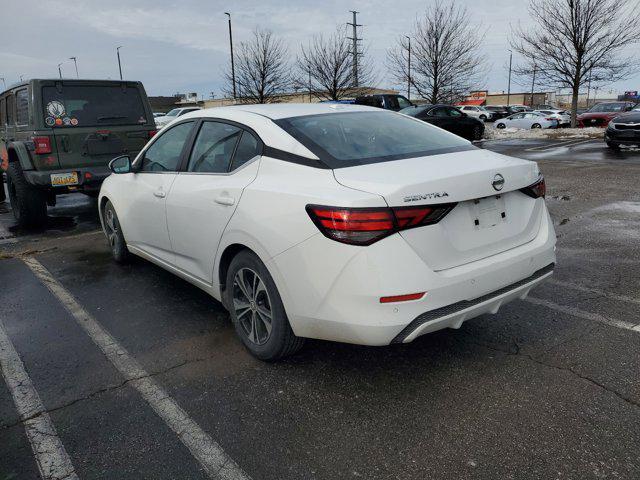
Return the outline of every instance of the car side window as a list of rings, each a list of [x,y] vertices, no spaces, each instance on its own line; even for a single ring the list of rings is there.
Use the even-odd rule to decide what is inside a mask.
[[[26,88],[20,90],[16,92],[16,121],[17,125],[28,125],[29,121],[28,116],[28,92]]]
[[[6,107],[7,112],[6,117],[7,124],[11,126],[15,123],[15,101],[14,96],[15,95],[11,94],[7,96]]]
[[[513,120],[517,119],[521,119],[524,118],[524,114],[518,113],[519,114],[515,114],[510,117],[509,118]]]
[[[256,156],[261,154],[261,147],[260,143],[252,134],[247,131],[243,131],[234,156],[230,170],[231,171],[235,170]]]
[[[177,171],[181,156],[182,151],[191,132],[194,122],[186,122],[175,126],[166,131],[161,133],[151,146],[145,152],[140,172],[168,172]]]
[[[411,106],[411,102],[409,100],[402,96],[398,96],[397,99],[399,106],[400,109],[407,108],[407,107]]]
[[[450,115],[449,114],[446,108],[440,107],[433,110],[432,111],[432,115],[436,116],[437,117],[447,117]]]
[[[458,109],[453,108],[449,108],[448,111],[449,116],[456,117],[458,117],[462,115],[462,111],[461,113]]]
[[[233,125],[221,122],[207,121],[202,124],[194,145],[189,162],[188,171],[193,172],[220,173],[225,173],[229,171],[232,158],[237,143],[242,133],[241,129]]]

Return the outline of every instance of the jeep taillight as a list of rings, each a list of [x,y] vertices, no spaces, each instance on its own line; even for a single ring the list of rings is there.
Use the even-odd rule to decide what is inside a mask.
[[[157,130],[151,130],[149,131],[148,132],[148,138],[150,139],[152,138],[157,134]]]
[[[51,142],[50,137],[46,136],[39,137],[31,137],[34,144],[34,152],[39,155],[48,154],[52,153]]]
[[[348,208],[313,205],[308,205],[306,209],[313,222],[326,237],[339,242],[355,245],[366,246],[399,231],[424,226],[435,224],[451,211],[456,204],[441,204],[441,205],[382,208]]]
[[[520,189],[521,192],[535,199],[540,197],[544,198],[546,194],[546,186],[545,181],[543,176],[541,175],[537,181],[531,185],[524,188]]]

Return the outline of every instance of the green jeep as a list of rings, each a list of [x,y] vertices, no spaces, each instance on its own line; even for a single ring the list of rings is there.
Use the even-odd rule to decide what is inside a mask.
[[[14,86],[0,94],[0,149],[2,170],[6,171],[8,193],[14,215],[19,225],[25,227],[38,227],[46,225],[47,205],[54,207],[57,195],[78,192],[93,196],[98,196],[101,182],[109,175],[108,162],[116,156],[126,154],[133,158],[155,133],[156,129],[152,112],[143,86],[140,82],[100,80],[33,79]]]

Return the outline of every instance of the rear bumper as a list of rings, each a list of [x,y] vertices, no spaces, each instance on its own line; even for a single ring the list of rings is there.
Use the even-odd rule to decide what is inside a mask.
[[[530,289],[551,275],[551,265],[555,263],[555,233],[546,209],[538,233],[532,241],[495,255],[445,270],[433,271],[400,235],[393,235],[368,247],[355,247],[337,243],[319,234],[275,257],[267,265],[278,287],[293,330],[299,336],[366,345],[387,345],[394,342],[408,342],[423,334],[445,328],[459,328],[464,321],[485,313],[494,313],[507,302],[527,295]],[[408,294],[426,292],[420,300],[380,304],[380,297]]]
[[[495,291],[472,300],[466,300],[444,307],[427,312],[419,316],[409,324],[393,339],[391,343],[407,343],[421,335],[445,328],[459,328],[466,319],[475,317],[485,313],[497,313],[501,305],[518,298],[522,299],[526,297],[531,289],[552,275],[554,267],[553,263],[535,272],[532,276]]]
[[[60,190],[60,193],[76,190],[89,191],[98,191],[102,182],[111,174],[110,170],[105,166],[97,166],[95,167],[88,167],[61,169],[42,171],[24,171],[24,175],[29,183],[36,186],[52,188],[55,191]],[[78,172],[78,184],[67,187],[61,186],[52,186],[51,181],[51,174],[69,173],[72,172]]]

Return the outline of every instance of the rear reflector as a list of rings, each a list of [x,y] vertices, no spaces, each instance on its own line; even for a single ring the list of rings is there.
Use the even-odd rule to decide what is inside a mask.
[[[520,189],[521,192],[535,199],[540,197],[544,198],[546,194],[546,184],[543,176],[541,175],[535,183],[524,188]]]
[[[50,137],[46,136],[39,137],[31,137],[34,144],[34,153],[40,155],[53,153],[52,152]]]
[[[157,130],[150,130],[148,133],[148,138],[150,139],[154,137],[157,133]]]
[[[394,233],[406,229],[429,225],[436,223],[452,210],[456,204],[440,204],[442,205],[408,207],[380,208],[347,208],[313,205],[307,205],[306,209],[311,219],[325,236],[336,241],[348,244],[366,246]]]
[[[394,296],[380,297],[380,303],[388,303],[401,302],[417,300],[421,299],[425,294],[427,292],[422,292],[418,293],[409,294]]]

